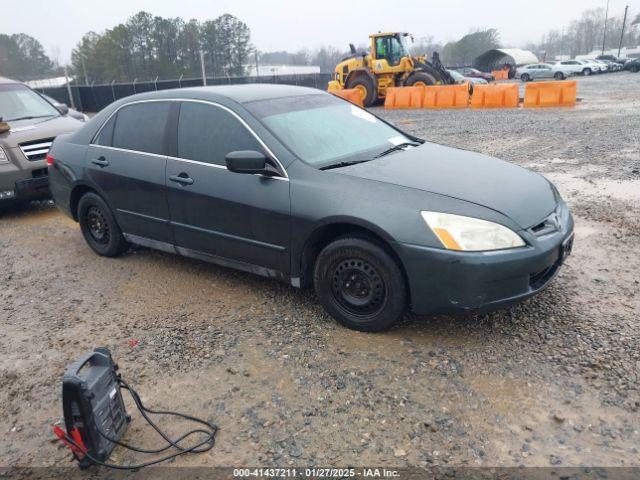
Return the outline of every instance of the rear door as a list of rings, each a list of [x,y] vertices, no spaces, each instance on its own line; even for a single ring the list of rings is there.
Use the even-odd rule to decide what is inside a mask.
[[[87,170],[89,178],[99,187],[107,202],[111,207],[122,230],[128,234],[171,244],[171,233],[169,225],[169,212],[166,200],[165,173],[167,158],[165,154],[166,146],[166,130],[172,102],[164,101],[146,101],[123,106],[106,122],[87,151]]]
[[[243,263],[247,270],[255,270],[254,266],[264,267],[261,273],[271,275],[273,271],[289,274],[290,214],[289,183],[285,173],[280,177],[268,177],[260,175],[234,173],[226,170],[225,157],[230,151],[253,150],[269,155],[264,146],[238,117],[225,107],[208,103],[184,101],[181,105],[176,128],[177,146],[175,156],[168,159],[166,177],[168,200],[175,243],[187,254],[198,252],[211,256]]]

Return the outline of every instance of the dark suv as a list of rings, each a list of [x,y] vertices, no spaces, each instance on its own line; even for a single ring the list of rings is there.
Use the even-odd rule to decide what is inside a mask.
[[[425,142],[396,128],[355,105],[319,90],[279,85],[244,85],[153,92],[125,98],[106,108],[77,133],[56,138],[49,157],[52,194],[58,206],[78,221],[89,247],[102,256],[123,254],[130,242],[196,258],[286,281],[295,286],[313,285],[327,311],[346,326],[369,331],[389,328],[408,307],[421,314],[496,308],[533,295],[549,283],[571,250],[574,220],[554,186],[542,176],[512,164],[475,153]]]

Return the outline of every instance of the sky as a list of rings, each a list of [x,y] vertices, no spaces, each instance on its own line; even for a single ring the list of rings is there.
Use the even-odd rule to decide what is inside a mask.
[[[92,31],[100,32],[123,22],[130,16],[141,10],[165,17],[195,18],[201,21],[212,19],[224,13],[230,13],[243,21],[250,27],[252,42],[260,51],[295,50],[331,45],[346,49],[349,43],[360,44],[366,43],[369,34],[378,31],[407,31],[418,37],[432,35],[436,41],[454,40],[476,28],[498,28],[502,43],[505,47],[521,47],[531,41],[538,42],[543,34],[553,28],[559,29],[580,16],[585,9],[605,8],[607,0],[450,0],[446,1],[412,0],[395,1],[363,0],[179,0],[22,0],[8,3],[0,16],[0,34],[26,33],[38,39],[44,46],[46,53],[63,64],[69,61],[71,51],[85,32]],[[640,12],[640,0],[610,0],[610,15],[622,15],[627,3],[634,14]]]

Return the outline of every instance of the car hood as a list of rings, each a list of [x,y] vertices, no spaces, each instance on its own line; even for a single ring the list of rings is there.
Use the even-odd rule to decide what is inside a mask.
[[[338,169],[333,172],[397,185],[443,195],[483,206],[499,212],[511,219],[524,229],[528,228],[538,223],[556,208],[557,202],[552,186],[543,176],[508,162],[477,153],[426,142],[423,145],[379,158],[372,161]]]
[[[0,135],[0,145],[10,148],[17,147],[20,143],[47,138],[53,138],[64,133],[70,133],[75,131],[82,127],[84,123],[68,116],[57,116],[57,117],[15,121],[7,122],[10,126],[10,131]]]

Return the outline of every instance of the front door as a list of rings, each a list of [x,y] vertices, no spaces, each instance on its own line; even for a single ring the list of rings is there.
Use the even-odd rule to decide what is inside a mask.
[[[164,154],[165,146],[165,133],[171,102],[138,102],[123,107],[105,124],[92,144],[88,147],[86,160],[88,176],[101,191],[110,205],[121,229],[125,233],[165,243],[171,243],[171,231],[169,225],[169,212],[166,200],[165,173],[167,158]]]
[[[225,259],[244,264],[247,270],[257,271],[255,267],[260,267],[260,273],[268,275],[278,272],[287,275],[289,271],[290,215],[289,182],[285,177],[268,177],[260,175],[234,173],[226,169],[224,156],[231,151],[254,150],[267,154],[261,144],[237,117],[224,107],[212,104],[185,101],[181,104],[177,127],[177,149],[175,156],[168,159],[166,175],[167,195],[176,246],[185,250],[186,254],[203,253],[220,261]]]

